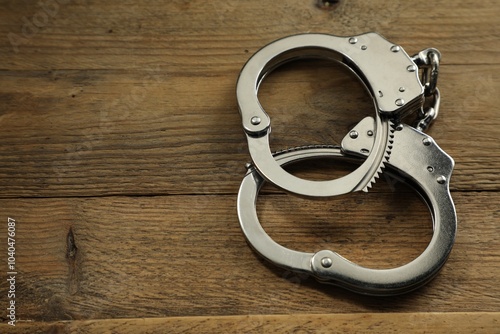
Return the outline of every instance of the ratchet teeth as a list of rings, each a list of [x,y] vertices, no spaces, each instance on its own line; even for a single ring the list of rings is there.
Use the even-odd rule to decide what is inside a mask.
[[[383,172],[383,171],[385,168],[385,161],[382,161],[379,167],[373,177],[367,185],[366,187],[361,190],[364,192],[368,192],[370,188],[371,189],[373,185]]]
[[[386,153],[385,157],[386,161],[389,161],[393,146],[394,142],[394,133],[396,129],[395,130],[395,125],[392,120],[391,122],[390,120],[390,128],[389,135],[388,144],[386,148]]]
[[[394,133],[396,130],[396,125],[391,119],[389,122],[389,132],[386,146],[385,151],[384,159],[382,159],[382,160],[379,167],[373,177],[370,181],[365,188],[362,189],[363,192],[368,192],[372,187],[375,182],[376,184],[376,180],[380,178],[380,175],[384,172],[382,171],[386,168],[385,163],[389,161],[394,142]]]

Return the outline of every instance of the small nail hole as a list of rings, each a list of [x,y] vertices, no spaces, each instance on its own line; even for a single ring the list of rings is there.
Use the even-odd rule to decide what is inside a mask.
[[[341,1],[339,0],[318,0],[317,3],[317,7],[322,8],[320,9],[330,10]]]

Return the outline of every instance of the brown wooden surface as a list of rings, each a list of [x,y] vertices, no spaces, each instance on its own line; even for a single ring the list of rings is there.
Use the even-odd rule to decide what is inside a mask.
[[[459,313],[374,313],[352,314],[296,314],[292,317],[288,315],[265,315],[194,317],[178,317],[135,319],[112,319],[77,321],[63,321],[39,324],[39,328],[33,329],[32,324],[22,324],[16,328],[15,333],[27,333],[31,334],[46,333],[148,333],[152,334],[163,333],[218,333],[230,331],[236,333],[268,333],[272,332],[293,333],[371,333],[375,332],[384,333],[430,333],[437,334],[460,333],[497,333],[500,325],[497,313],[476,312],[472,313],[461,312]]]
[[[432,5],[390,1],[341,1],[331,11],[318,8],[313,0],[280,2],[260,1],[115,1],[73,0],[59,5],[45,22],[38,1],[0,0],[0,227],[0,240],[6,240],[8,216],[17,220],[17,317],[21,320],[15,328],[9,327],[3,310],[1,332],[26,333],[337,332],[500,333],[500,210],[500,195],[499,30],[499,1],[434,1]],[[438,277],[419,291],[392,298],[363,297],[269,265],[251,251],[241,234],[236,215],[236,193],[249,157],[235,100],[235,83],[243,63],[262,46],[280,37],[303,32],[322,32],[340,35],[377,31],[412,54],[427,47],[437,47],[443,54],[439,85],[443,97],[439,118],[428,132],[457,162],[451,184],[459,221],[457,241],[450,258]],[[356,194],[320,201],[297,198],[267,186],[259,201],[259,216],[269,234],[285,246],[308,252],[329,248],[364,266],[385,268],[406,263],[423,251],[431,236],[431,219],[423,202],[407,187],[383,183],[383,177],[369,194]],[[316,61],[304,61],[286,66],[271,75],[261,87],[260,99],[273,121],[272,148],[279,149],[298,145],[338,143],[353,124],[372,112],[373,106],[360,84],[338,65]],[[294,172],[314,178],[327,178],[346,173],[350,165],[333,170],[324,163],[293,167]],[[0,309],[7,308],[6,266],[0,270]],[[44,27],[34,34],[22,26],[33,19]],[[0,252],[7,254],[7,242],[0,242]]]

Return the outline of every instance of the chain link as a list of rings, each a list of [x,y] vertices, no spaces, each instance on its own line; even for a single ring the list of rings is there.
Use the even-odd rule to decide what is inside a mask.
[[[421,131],[425,131],[437,117],[439,112],[440,98],[440,93],[437,84],[439,72],[439,66],[441,55],[437,49],[431,48],[423,50],[412,57],[412,59],[418,67],[422,70],[421,81],[424,86],[424,96],[425,98],[424,105],[418,113],[418,118],[415,125],[416,128]]]

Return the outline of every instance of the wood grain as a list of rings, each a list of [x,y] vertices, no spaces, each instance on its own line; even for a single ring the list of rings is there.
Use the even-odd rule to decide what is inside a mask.
[[[268,333],[272,332],[291,333],[371,333],[375,332],[384,333],[402,332],[407,333],[431,333],[435,334],[462,333],[466,334],[475,333],[497,333],[500,325],[500,319],[497,313],[476,312],[472,313],[459,312],[461,313],[376,313],[354,314],[297,314],[293,316],[285,315],[257,315],[214,317],[183,317],[132,319],[118,319],[44,323],[37,327],[29,323],[21,323],[13,333],[19,334],[24,333],[34,334],[49,333],[59,334],[74,333],[82,334],[107,332],[111,330],[116,333],[175,333]]]
[[[498,30],[497,26],[498,4],[496,0],[486,0],[479,4],[464,0],[455,1],[443,0],[434,2],[432,6],[382,0],[360,3],[353,1],[342,1],[335,11],[320,11],[312,1],[291,0],[284,4],[270,4],[266,1],[259,0],[248,3],[222,1],[176,0],[167,2],[155,0],[142,4],[134,0],[119,1],[115,0],[108,1],[104,4],[94,0],[74,0],[60,7],[58,14],[35,33],[28,33],[16,52],[7,37],[7,32],[12,32],[23,38],[23,16],[32,21],[40,9],[34,0],[28,0],[19,5],[17,0],[3,1],[1,17],[2,28],[0,52],[11,56],[0,65],[0,69],[11,70],[36,70],[135,69],[142,70],[152,65],[164,65],[179,73],[194,73],[205,77],[209,69],[210,74],[238,70],[248,57],[246,50],[251,54],[271,41],[288,35],[310,31],[344,35],[358,34],[369,31],[376,31],[412,52],[420,50],[431,42],[447,53],[447,62],[451,64],[498,64]]]
[[[440,275],[427,286],[409,295],[391,298],[360,297],[340,289],[319,284],[310,278],[294,274],[267,264],[251,251],[244,240],[235,215],[235,196],[110,197],[106,198],[39,199],[0,200],[2,209],[18,221],[18,315],[23,319],[37,320],[86,319],[213,315],[314,313],[349,313],[383,311],[402,312],[451,312],[498,311],[500,304],[498,284],[500,247],[497,204],[500,199],[497,193],[460,193],[455,197],[460,223],[458,237],[452,255]],[[417,196],[402,191],[381,194],[362,194],[324,201],[315,201],[280,195],[263,196],[259,204],[259,213],[263,225],[271,236],[287,247],[305,251],[333,249],[349,259],[370,267],[392,267],[404,264],[419,255],[430,239],[431,219],[422,215],[427,209]],[[2,281],[0,295],[6,295],[7,283]],[[481,213],[474,209],[482,206]]]
[[[4,100],[2,117],[0,183],[2,197],[100,196],[109,195],[235,193],[244,172],[243,166],[249,159],[234,94],[234,85],[238,74],[196,79],[153,72],[139,73],[93,71],[92,73],[10,72],[2,76],[5,86],[1,93]],[[321,143],[338,144],[359,119],[373,113],[370,101],[360,86],[338,68],[327,65],[314,69],[311,63],[297,69],[276,73],[262,90],[262,99],[273,118],[273,149]],[[500,87],[499,75],[491,75],[492,66],[463,67],[459,66],[444,66],[441,77],[443,101],[439,119],[429,133],[457,161],[452,186],[456,190],[499,190],[500,159],[498,155],[500,131],[500,122],[495,109],[499,102],[495,93]],[[332,74],[327,79],[317,81],[321,72]],[[499,73],[500,66],[494,66],[495,73]],[[478,92],[471,95],[467,91]]]
[[[18,327],[11,328],[0,311],[2,333],[103,333],[318,332],[499,333],[500,288],[497,283],[500,272],[500,176],[500,118],[498,113],[500,82],[499,1],[439,0],[429,4],[382,0],[363,2],[342,0],[329,11],[318,8],[315,1],[195,1],[75,0],[69,1],[5,0],[0,3],[0,221],[17,219]],[[408,295],[391,298],[362,297],[271,266],[253,253],[244,240],[236,216],[236,194],[249,158],[234,92],[238,73],[251,54],[277,38],[304,32],[321,32],[347,36],[375,30],[411,54],[433,46],[443,53],[439,82],[442,98],[439,118],[428,132],[456,163],[451,185],[460,224],[456,245],[443,271],[429,285]],[[259,200],[259,216],[267,232],[280,243],[294,249],[312,251],[329,248],[362,265],[387,268],[404,264],[419,255],[431,238],[432,230],[427,207],[413,192],[400,184],[388,184],[381,180],[369,194],[354,194],[324,201],[295,198],[267,186]],[[362,117],[373,114],[373,106],[363,87],[338,65],[320,61],[301,61],[282,67],[267,78],[259,92],[261,102],[272,118],[272,149],[313,144],[336,144]],[[292,167],[294,173],[315,179],[338,176],[354,167],[342,164],[334,170],[327,163],[320,162]],[[0,308],[4,308],[8,288],[5,280],[0,278]],[[0,227],[0,240],[5,240],[7,230]],[[0,242],[0,251],[5,254],[8,245]]]

